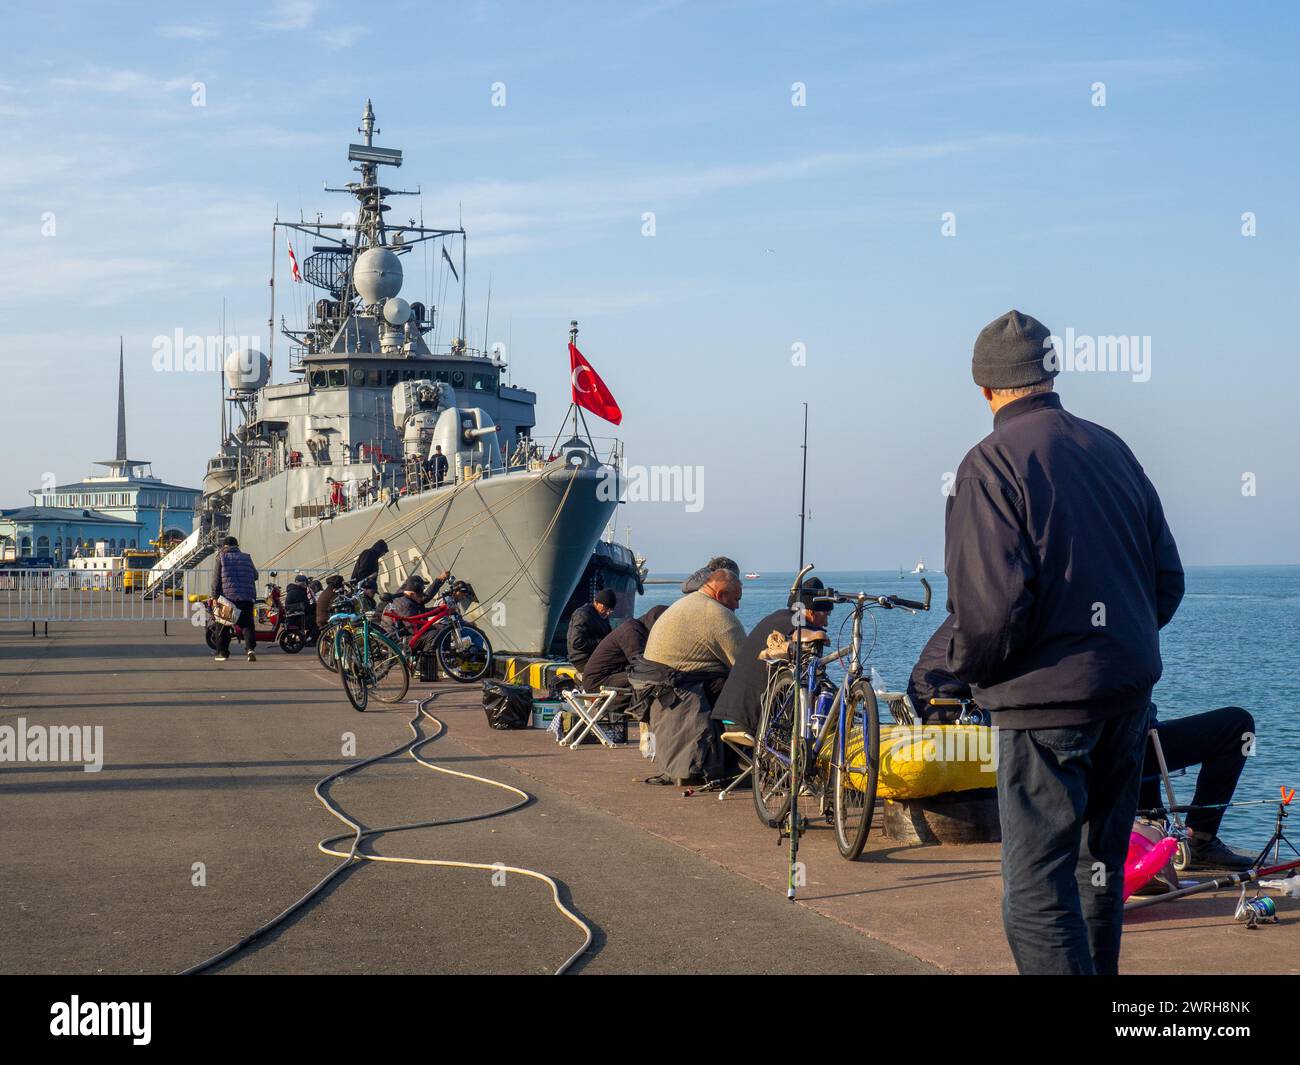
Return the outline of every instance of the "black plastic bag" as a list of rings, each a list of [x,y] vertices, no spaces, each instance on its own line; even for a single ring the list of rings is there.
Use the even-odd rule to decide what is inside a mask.
[[[527,686],[513,685],[491,680],[483,682],[483,706],[490,728],[500,730],[530,729],[532,722],[533,698],[531,688]]]

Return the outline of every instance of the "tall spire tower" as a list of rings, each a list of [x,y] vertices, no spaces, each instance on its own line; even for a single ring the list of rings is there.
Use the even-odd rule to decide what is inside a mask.
[[[119,337],[119,380],[118,384],[116,462],[126,464],[127,458],[125,403],[124,374],[124,353],[123,338]]]
[[[110,472],[107,476],[121,478],[130,478],[135,467],[149,465],[148,461],[128,458],[126,430],[124,365],[124,340],[119,337],[119,366],[117,400],[117,424],[115,458],[110,460],[101,460],[95,464],[108,467]]]

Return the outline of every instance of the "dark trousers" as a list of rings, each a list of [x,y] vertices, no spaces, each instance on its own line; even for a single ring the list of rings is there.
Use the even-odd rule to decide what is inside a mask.
[[[1239,707],[1226,707],[1159,723],[1157,729],[1167,768],[1173,771],[1200,764],[1192,805],[1213,805],[1230,802],[1246,759],[1247,734],[1254,734],[1255,723],[1250,713]],[[1145,809],[1164,806],[1167,801],[1153,747],[1148,741],[1142,772],[1139,807]],[[1185,816],[1186,827],[1209,836],[1216,835],[1225,811],[1221,809],[1193,810]]]
[[[1080,727],[1020,730],[1000,729],[997,783],[1002,840],[1003,912],[1005,932],[1019,971],[1023,974],[1117,974],[1122,929],[1124,864],[1137,804],[1141,765],[1149,716],[1145,710]]]
[[[248,651],[254,651],[256,646],[256,636],[254,622],[253,601],[236,601],[237,612],[236,617],[236,625],[241,629],[244,642]],[[222,655],[228,654],[234,630],[231,626],[221,625],[218,637],[218,652]]]

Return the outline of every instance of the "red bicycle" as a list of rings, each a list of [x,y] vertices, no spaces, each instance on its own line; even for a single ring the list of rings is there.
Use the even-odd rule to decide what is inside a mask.
[[[467,583],[449,577],[433,608],[415,614],[401,615],[391,610],[392,597],[385,596],[386,603],[382,616],[391,622],[414,673],[419,655],[430,651],[435,654],[438,665],[445,674],[462,683],[470,683],[480,680],[491,668],[493,652],[490,642],[484,632],[461,617],[460,606],[473,598],[473,591]]]

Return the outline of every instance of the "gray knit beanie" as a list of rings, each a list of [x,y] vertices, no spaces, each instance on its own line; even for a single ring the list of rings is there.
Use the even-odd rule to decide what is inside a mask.
[[[992,321],[982,329],[975,343],[972,364],[972,374],[976,385],[993,389],[1011,389],[1024,387],[1054,378],[1059,373],[1059,366],[1052,347],[1048,328],[1033,317],[1012,310]]]

